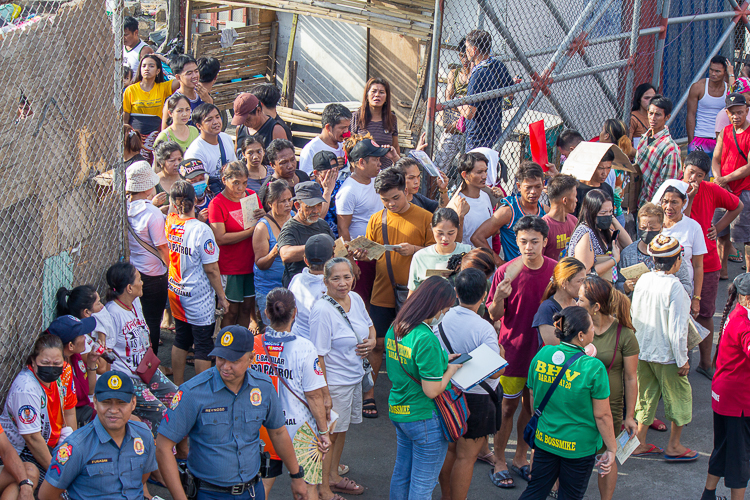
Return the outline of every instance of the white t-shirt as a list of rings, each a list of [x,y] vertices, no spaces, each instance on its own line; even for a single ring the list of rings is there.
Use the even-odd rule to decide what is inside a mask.
[[[702,229],[700,225],[695,220],[683,215],[683,218],[671,228],[663,227],[662,234],[676,238],[683,247],[682,258],[689,263],[692,263],[692,255],[703,255],[707,253],[707,249]],[[692,283],[694,279],[694,270],[692,265],[686,266]]]
[[[292,333],[299,337],[310,339],[310,316],[312,308],[315,302],[326,293],[326,288],[322,274],[318,275],[312,274],[307,267],[293,277],[288,288],[294,294],[297,309],[297,313],[292,328]]]
[[[94,341],[98,341],[98,337],[97,332],[105,333],[106,339],[106,343],[105,347],[110,349],[114,347],[116,343],[117,337],[114,326],[113,320],[109,312],[106,308],[104,308],[96,313],[91,314],[96,320],[96,325],[95,330],[91,333],[91,337]]]
[[[348,177],[341,186],[336,195],[336,211],[338,215],[351,215],[352,219],[349,228],[349,233],[352,240],[359,236],[363,236],[366,234],[367,226],[371,216],[376,213],[383,210],[384,206],[379,196],[375,191],[374,186],[374,179],[372,179],[368,185],[362,184],[351,177]]]
[[[264,342],[273,362],[294,393],[305,400],[305,392],[310,392],[326,386],[326,381],[321,368],[316,347],[307,339],[298,337],[280,342],[267,333]],[[285,425],[292,439],[299,428],[306,422],[317,432],[316,422],[311,412],[295,395],[290,393],[284,383],[278,381],[277,388],[285,418]],[[287,338],[292,334],[282,333],[282,338]],[[261,357],[265,358],[265,352]]]
[[[464,216],[463,225],[463,233],[462,242],[471,246],[475,246],[471,243],[471,237],[478,227],[493,215],[493,209],[490,197],[486,192],[480,191],[479,198],[471,198],[466,196],[462,193],[458,194],[467,201],[470,207],[469,212]],[[487,238],[487,243],[491,249],[491,238]]]
[[[455,306],[448,311],[442,321],[442,326],[454,353],[469,353],[482,344],[486,345],[499,354],[498,336],[492,325],[477,314],[463,306]],[[483,388],[477,386],[466,392],[473,394],[487,394]],[[495,390],[499,382],[499,378],[495,379],[490,378],[485,381]],[[434,331],[438,338],[443,349],[448,352],[439,333],[438,327],[434,327]]]
[[[457,243],[453,253],[446,255],[437,254],[436,248],[437,244],[429,246],[418,251],[414,255],[411,261],[409,274],[408,289],[415,290],[426,278],[426,271],[432,269],[447,269],[448,261],[452,255],[464,252],[468,252],[472,249],[471,245],[463,243]]]
[[[329,151],[334,153],[338,157],[344,157],[343,143],[339,143],[337,148],[332,148],[323,142],[323,140],[319,137],[315,137],[305,145],[301,152],[298,168],[309,175],[311,175],[313,171],[313,160],[316,153],[320,151]]]
[[[318,355],[324,356],[327,380],[329,385],[336,386],[354,385],[360,383],[364,375],[362,360],[356,353],[357,340],[354,333],[337,309],[325,300],[317,300],[313,306],[310,319],[310,339],[317,349]],[[362,340],[369,338],[369,329],[373,324],[368,314],[363,301],[357,293],[349,292],[351,306],[347,316]]]
[[[206,172],[213,177],[217,177],[222,167],[221,158],[221,151],[219,145],[211,145],[199,136],[190,145],[186,151],[184,157],[186,159],[199,159],[203,161]],[[222,141],[224,146],[225,158],[227,163],[237,160],[234,145],[231,137],[222,131],[217,138]]]
[[[126,310],[114,300],[107,303],[105,307],[111,316],[116,337],[116,342],[112,349],[117,354],[111,369],[121,371],[129,375],[133,378],[139,378],[133,374],[150,346],[150,340],[148,327],[143,315],[140,299],[136,298],[132,305],[132,310]]]
[[[213,233],[209,226],[195,219],[181,219],[175,214],[170,214],[167,223],[167,236],[170,253],[170,264],[168,285],[171,310],[175,318],[195,326],[206,326],[215,323],[215,293],[202,266],[219,261],[219,249],[215,242]]]
[[[141,240],[155,248],[167,244],[165,229],[166,216],[148,200],[138,200],[128,203],[128,222]],[[166,273],[167,268],[158,258],[140,244],[128,230],[128,237],[130,252],[130,262],[143,274],[150,276],[160,276]]]

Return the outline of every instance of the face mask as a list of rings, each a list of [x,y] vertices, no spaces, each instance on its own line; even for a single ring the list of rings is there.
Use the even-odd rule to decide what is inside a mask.
[[[433,327],[437,326],[442,320],[444,317],[445,315],[442,311],[438,316],[432,319],[429,323],[430,326]]]
[[[62,375],[63,367],[55,366],[37,366],[36,373],[39,379],[46,383],[51,383],[58,379]]]
[[[612,215],[607,215],[605,216],[597,216],[596,219],[596,226],[601,230],[606,230],[610,228],[612,221]]]
[[[206,182],[205,180],[192,185],[198,198],[199,198],[203,196],[206,190],[207,186],[207,180]]]
[[[648,245],[659,233],[660,235],[660,231],[642,231],[640,234],[640,240],[645,243],[644,244]]]

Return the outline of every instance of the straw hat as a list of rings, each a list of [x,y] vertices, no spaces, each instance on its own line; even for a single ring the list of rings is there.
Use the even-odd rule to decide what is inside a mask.
[[[147,191],[159,184],[160,180],[159,176],[154,172],[151,165],[146,161],[138,161],[129,166],[126,171],[126,184],[125,188],[126,192],[140,193],[141,192]]]

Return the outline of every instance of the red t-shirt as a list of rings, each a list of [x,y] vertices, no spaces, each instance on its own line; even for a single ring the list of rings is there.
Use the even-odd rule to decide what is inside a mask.
[[[85,364],[80,354],[74,354],[70,356],[70,364],[72,372],[72,381],[78,401],[75,407],[90,406],[94,407],[89,398],[89,388],[88,375]],[[94,372],[91,376],[96,376]]]
[[[706,181],[700,183],[699,187],[692,204],[690,218],[698,222],[703,231],[704,237],[706,243],[707,251],[703,258],[704,273],[708,273],[717,271],[721,269],[721,262],[717,250],[716,240],[711,240],[706,236],[711,226],[714,213],[716,209],[721,208],[728,210],[735,210],[738,206],[739,198],[718,185]]]
[[[541,218],[547,222],[549,228],[548,241],[543,251],[544,255],[557,261],[563,256],[571,236],[574,231],[578,221],[576,217],[568,213],[566,222],[561,223],[552,218],[548,213]]]
[[[731,417],[750,416],[750,400],[747,396],[750,391],[750,320],[748,316],[748,310],[738,303],[735,308],[730,314],[718,346],[716,369],[711,385],[712,391],[712,409],[718,414]]]
[[[532,270],[525,266],[516,278],[511,282],[512,291],[509,297],[505,299],[505,311],[502,321],[499,336],[499,343],[505,348],[505,358],[512,361],[503,374],[508,377],[527,377],[530,364],[532,359],[539,349],[538,340],[539,335],[536,329],[532,327],[533,319],[541,303],[541,299],[553,273],[557,261],[543,255],[544,263],[539,269]],[[494,275],[487,300],[487,307],[491,304],[499,283],[504,279],[505,273],[510,261],[499,268]]]
[[[228,245],[219,245],[219,266],[221,275],[241,275],[253,273],[254,255],[251,236],[237,243]],[[226,232],[230,233],[244,231],[244,226],[241,203],[231,201],[220,192],[211,202],[209,206],[209,218],[212,223],[224,223]],[[257,197],[259,206],[262,206],[259,198],[255,192],[248,189],[246,195]]]
[[[736,143],[738,143],[746,157],[750,156],[750,128],[740,133],[736,134],[737,141],[735,141],[732,124],[724,128],[722,138],[721,175],[725,176],[746,165],[749,161],[741,155]],[[738,196],[743,190],[750,190],[750,176],[728,183],[728,187]]]

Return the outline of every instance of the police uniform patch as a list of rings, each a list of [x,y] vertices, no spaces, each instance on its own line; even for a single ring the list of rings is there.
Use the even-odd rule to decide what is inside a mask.
[[[138,437],[134,439],[134,450],[137,455],[141,455],[144,453],[145,449],[143,440],[139,437]]]
[[[34,422],[37,418],[37,414],[36,410],[33,406],[29,405],[24,405],[19,408],[18,417],[19,415],[19,421],[24,424],[30,424]]]
[[[113,390],[118,390],[122,385],[122,381],[119,376],[115,375],[112,375],[107,382],[108,387]]]
[[[227,346],[231,345],[233,341],[233,337],[231,333],[228,331],[222,335],[221,340],[221,345],[226,347]]]
[[[565,360],[565,356],[563,352],[559,350],[553,354],[553,355],[551,359],[552,362],[557,365],[561,365]]]
[[[250,399],[253,406],[259,406],[262,402],[262,394],[260,389],[258,388],[253,388],[250,393]]]
[[[56,460],[59,464],[64,465],[69,459],[72,453],[72,445],[66,443],[60,446],[57,451],[56,456]]]
[[[173,397],[169,408],[173,410],[176,409],[178,405],[181,400],[181,397],[183,393],[180,389],[177,393],[175,393]]]

